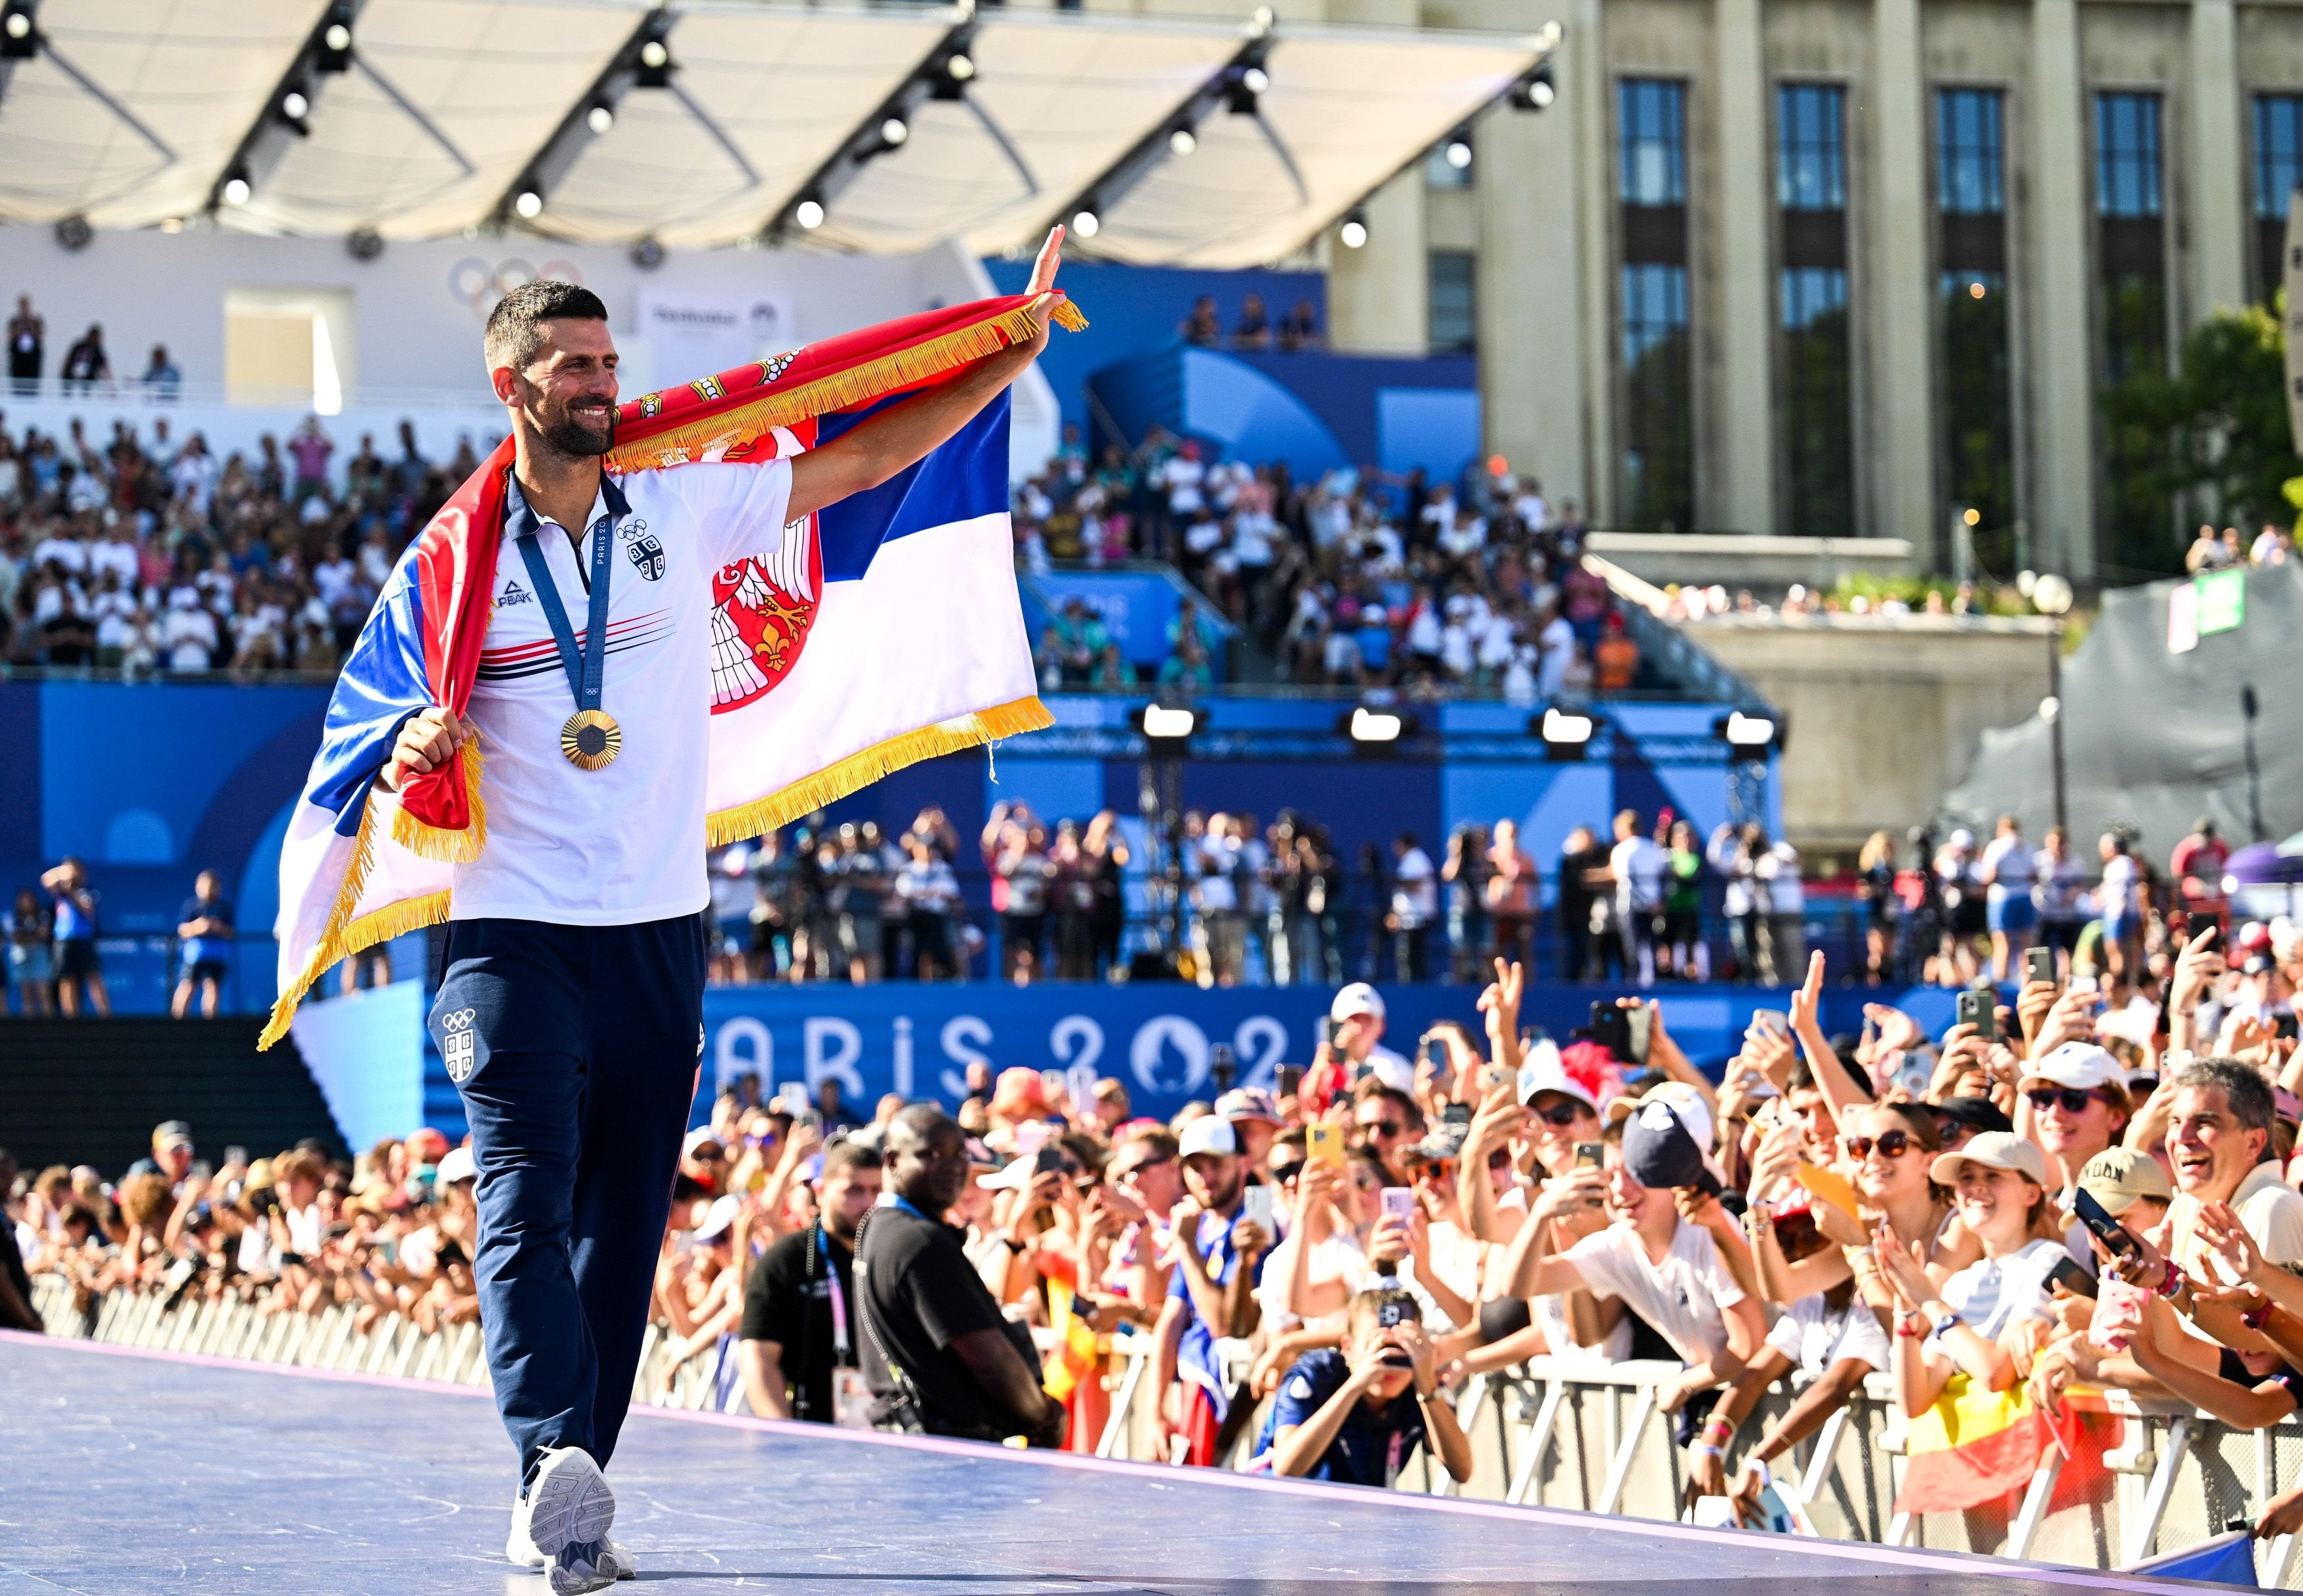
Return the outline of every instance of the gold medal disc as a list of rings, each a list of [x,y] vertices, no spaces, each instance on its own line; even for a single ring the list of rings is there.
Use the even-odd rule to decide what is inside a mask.
[[[588,771],[600,769],[615,761],[620,751],[621,735],[617,720],[601,710],[578,710],[563,726],[561,736],[562,752],[573,765]]]

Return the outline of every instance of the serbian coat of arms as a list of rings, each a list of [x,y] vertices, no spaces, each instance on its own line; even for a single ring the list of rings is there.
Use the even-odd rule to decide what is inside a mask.
[[[787,676],[798,659],[816,614],[822,584],[821,553],[814,517],[785,527],[780,549],[723,567],[714,574],[711,649],[713,714],[732,710],[762,697]]]

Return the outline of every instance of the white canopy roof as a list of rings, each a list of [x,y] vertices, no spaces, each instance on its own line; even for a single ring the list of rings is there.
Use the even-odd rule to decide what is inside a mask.
[[[704,248],[758,237],[944,49],[969,13],[932,4],[847,10],[736,0],[679,0],[654,14],[673,63],[669,89],[615,85],[653,12],[642,0],[365,0],[356,7],[352,71],[318,74],[294,71],[331,10],[325,0],[38,0],[38,54],[0,64],[0,219],[42,223],[80,214],[97,227],[145,227],[201,216],[227,174],[248,171],[246,203],[215,206],[217,225],[262,232],[430,238],[498,224],[520,187],[541,191],[541,213],[508,224],[552,238]],[[1247,36],[1235,21],[1000,10],[974,13],[966,96],[912,105],[903,143],[870,159],[829,197],[824,225],[786,240],[839,249],[907,253],[953,237],[978,254],[1022,249],[1235,61]],[[1523,37],[1283,24],[1271,36],[1256,114],[1208,113],[1192,154],[1162,155],[1126,195],[1100,204],[1100,233],[1076,252],[1147,264],[1236,266],[1281,260],[1538,63],[1540,46]],[[254,138],[291,88],[309,97],[301,134],[270,136],[271,157],[248,162]],[[584,124],[605,87],[613,121],[603,132]]]

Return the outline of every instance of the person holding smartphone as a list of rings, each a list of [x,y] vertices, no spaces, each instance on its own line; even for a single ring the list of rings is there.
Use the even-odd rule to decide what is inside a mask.
[[[2089,1161],[2119,1141],[2133,1112],[2125,1087],[2125,1071],[2107,1051],[2089,1042],[2071,1041],[2062,1044],[2023,1065],[2013,1112],[2014,1133],[2036,1144],[2043,1151],[2060,1213],[2068,1218],[2082,1170]],[[2071,1255],[2091,1271],[2093,1254],[2075,1227],[2066,1236]]]
[[[1386,1488],[1392,1486],[1417,1446],[1428,1447],[1458,1483],[1469,1482],[1474,1466],[1472,1445],[1438,1387],[1436,1354],[1414,1297],[1397,1288],[1376,1287],[1358,1293],[1349,1303],[1346,1341],[1341,1348],[1312,1350],[1295,1363],[1282,1380],[1270,1419],[1270,1444],[1262,1452],[1273,1474]]]

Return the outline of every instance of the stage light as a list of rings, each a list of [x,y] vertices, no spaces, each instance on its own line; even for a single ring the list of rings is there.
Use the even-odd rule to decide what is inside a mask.
[[[1259,38],[1266,37],[1272,31],[1276,22],[1276,13],[1270,5],[1258,5],[1251,14],[1246,29],[1250,38]]]
[[[1387,709],[1359,706],[1351,711],[1346,723],[1347,734],[1356,744],[1388,745],[1397,742],[1408,727],[1405,718],[1398,712]]]
[[[13,41],[28,40],[32,33],[33,21],[30,13],[11,8],[5,15],[4,34],[7,39]]]
[[[1342,223],[1338,231],[1338,239],[1345,247],[1354,250],[1362,248],[1368,240],[1369,231],[1362,213],[1354,210]]]
[[[221,197],[225,204],[235,206],[244,205],[250,197],[251,191],[250,184],[244,176],[235,173],[227,179],[221,190]]]
[[[385,242],[380,235],[372,229],[357,229],[346,236],[346,246],[348,252],[355,260],[366,262],[379,258],[385,248]]]
[[[1766,751],[1776,743],[1778,732],[1777,721],[1771,716],[1736,710],[1717,723],[1717,733],[1732,749],[1748,756]]]
[[[1171,154],[1177,156],[1189,156],[1196,148],[1196,136],[1191,129],[1179,127],[1172,131],[1169,137],[1168,145]]]
[[[1556,94],[1554,76],[1550,65],[1547,63],[1537,68],[1515,88],[1511,97],[1512,103],[1519,109],[1540,112],[1555,103]]]
[[[825,219],[825,210],[821,202],[811,197],[799,201],[794,209],[793,219],[801,229],[812,231],[821,226]]]
[[[882,141],[887,147],[892,147],[901,146],[908,138],[909,130],[907,122],[901,116],[890,116],[882,122],[880,130]]]
[[[1581,760],[1596,732],[1597,721],[1589,714],[1549,707],[1531,728],[1545,742],[1547,757],[1555,761]]]
[[[279,106],[283,115],[291,122],[301,122],[308,114],[310,108],[309,98],[300,90],[291,89],[283,97]]]
[[[634,86],[638,88],[661,89],[670,88],[672,66],[668,46],[660,37],[650,37],[643,42],[638,52],[637,70],[634,78]]]
[[[945,72],[953,80],[962,82],[971,80],[975,74],[975,65],[971,57],[962,52],[949,56],[945,64]]]
[[[1546,22],[1536,37],[1539,46],[1547,54],[1556,49],[1564,38],[1564,27],[1556,19]]]
[[[2074,590],[2067,578],[2052,572],[2039,574],[2035,579],[2031,599],[2034,608],[2042,614],[2053,617],[2062,616],[2071,609],[2075,598]]]
[[[1270,85],[1269,74],[1261,67],[1250,66],[1241,74],[1241,86],[1253,94],[1260,95],[1268,90]]]
[[[84,214],[74,213],[60,218],[55,225],[55,235],[59,246],[68,252],[77,252],[87,248],[93,241],[93,230]]]
[[[1093,238],[1100,231],[1101,226],[1100,216],[1092,209],[1083,208],[1072,218],[1070,231],[1076,236],[1083,239]]]
[[[666,252],[661,243],[652,236],[640,240],[631,248],[629,257],[635,265],[644,270],[654,270],[662,264]]]
[[[544,206],[544,199],[540,193],[533,189],[526,189],[518,194],[514,201],[513,208],[518,215],[523,219],[533,219],[539,215]]]
[[[1461,138],[1449,139],[1444,148],[1444,159],[1448,166],[1458,171],[1466,170],[1472,165],[1473,153],[1471,145]]]
[[[596,136],[608,133],[614,124],[615,117],[613,109],[606,104],[600,104],[591,106],[586,114],[586,124],[590,131]]]
[[[316,71],[332,74],[348,72],[352,63],[353,35],[351,26],[354,6],[343,0],[330,9],[331,19],[321,33],[320,46],[312,63]]]
[[[1149,741],[1157,743],[1177,743],[1188,739],[1197,729],[1199,719],[1198,712],[1187,706],[1171,706],[1154,703],[1144,707],[1138,720],[1143,735]]]

